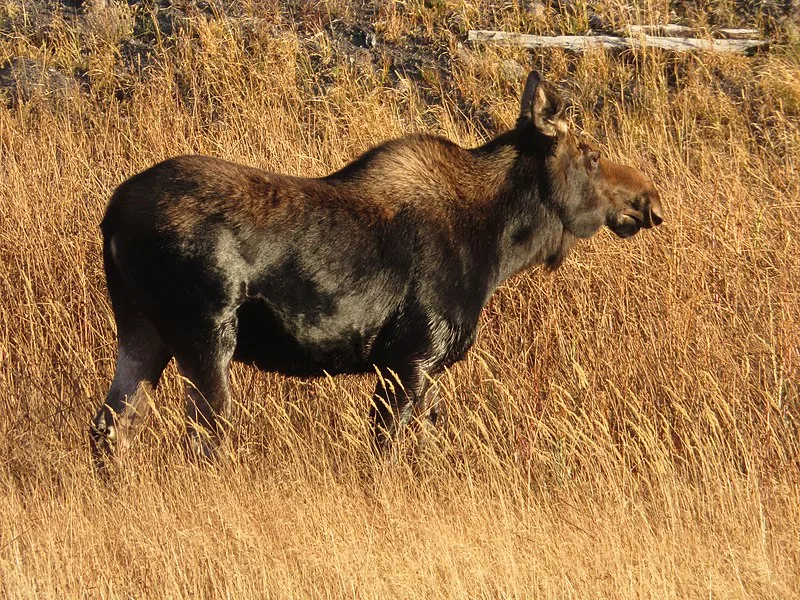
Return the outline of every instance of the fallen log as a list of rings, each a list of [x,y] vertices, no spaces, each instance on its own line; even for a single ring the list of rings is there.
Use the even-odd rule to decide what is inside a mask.
[[[703,51],[727,53],[751,54],[760,49],[766,48],[769,44],[767,40],[751,39],[672,38],[652,36],[644,34],[633,37],[621,37],[605,35],[570,36],[542,36],[486,30],[470,30],[468,34],[468,42],[484,42],[525,47],[529,48],[558,47],[575,52],[582,52],[589,48],[607,48],[620,50],[653,47],[677,52],[696,51]]]
[[[686,38],[695,36],[695,31],[690,27],[673,24],[665,25],[629,25],[622,30],[614,32],[621,36],[637,36],[643,34],[648,35],[668,37],[682,37]]]
[[[756,29],[727,28],[717,30],[717,32],[722,38],[739,39],[745,39],[752,38],[759,35],[760,31]]]
[[[614,31],[621,36],[630,36],[635,37],[642,34],[653,36],[687,38],[698,37],[698,32],[691,27],[673,24],[668,24],[664,25],[629,25],[620,31]],[[712,37],[732,39],[751,39],[756,42],[761,31],[755,29],[727,28],[712,30]]]

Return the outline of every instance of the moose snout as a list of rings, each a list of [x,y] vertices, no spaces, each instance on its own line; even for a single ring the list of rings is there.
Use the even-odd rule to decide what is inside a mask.
[[[619,236],[625,238],[633,236],[642,228],[649,229],[661,224],[664,220],[662,203],[658,192],[653,185],[638,172],[627,168],[622,168],[621,171],[628,174],[634,185],[623,189],[621,206],[609,214],[607,224],[611,230]]]
[[[641,228],[651,228],[662,224],[664,219],[664,212],[659,192],[649,178],[642,172],[632,167],[601,159],[600,164],[600,172],[612,192],[610,196],[610,204],[613,208],[606,224],[620,237],[629,237],[636,234]]]

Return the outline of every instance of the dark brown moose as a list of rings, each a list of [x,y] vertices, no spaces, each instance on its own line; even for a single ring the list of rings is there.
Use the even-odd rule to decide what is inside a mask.
[[[232,359],[255,364],[261,369],[300,376],[381,371],[371,410],[376,445],[383,448],[413,413],[435,417],[425,400],[431,377],[462,358],[474,342],[480,312],[501,282],[536,263],[558,268],[577,239],[588,238],[605,225],[622,238],[663,222],[659,194],[647,177],[635,169],[610,162],[569,130],[560,93],[534,72],[526,79],[517,126],[475,149],[465,149],[441,137],[418,134],[380,144],[338,171],[320,179],[296,178],[201,156],[171,158],[125,181],[114,193],[102,224],[105,272],[117,327],[118,355],[113,384],[91,427],[92,448],[101,469],[109,453],[128,443],[148,408],[147,390],[154,387],[173,356],[187,382],[189,445],[205,456],[214,454],[231,395],[228,371]]]

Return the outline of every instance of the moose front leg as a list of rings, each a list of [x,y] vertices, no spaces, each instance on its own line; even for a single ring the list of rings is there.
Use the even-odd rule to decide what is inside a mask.
[[[229,369],[236,342],[237,321],[234,317],[229,319],[206,323],[196,327],[187,345],[188,351],[177,356],[179,370],[186,381],[186,390],[188,398],[186,406],[187,420],[187,446],[191,455],[207,460],[215,458],[225,429],[226,420],[231,401]]]
[[[432,440],[437,423],[442,415],[443,410],[439,396],[439,388],[435,381],[432,380],[430,374],[426,376],[427,387],[423,397],[417,403],[414,412],[414,419],[419,428],[417,437],[419,445],[424,449],[432,448]]]
[[[431,386],[431,380],[418,364],[397,371],[390,369],[382,371],[373,396],[370,416],[373,429],[373,440],[375,448],[381,452],[385,451],[401,430],[416,416],[424,416],[428,420],[431,406],[426,397]]]

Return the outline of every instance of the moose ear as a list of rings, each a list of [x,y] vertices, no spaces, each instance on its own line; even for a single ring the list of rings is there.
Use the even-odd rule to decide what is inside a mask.
[[[521,99],[521,103],[519,121],[521,123],[528,120],[531,116],[531,106],[535,90],[541,80],[539,73],[536,71],[531,71],[528,75]]]
[[[565,102],[555,88],[541,78],[537,72],[533,71],[529,74],[522,97],[521,103],[520,122],[532,117],[535,127],[543,134],[549,137],[555,137],[560,133],[564,133],[569,129],[564,116]]]

